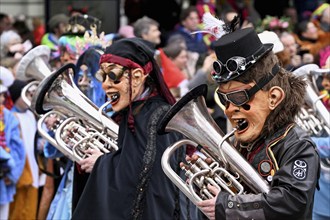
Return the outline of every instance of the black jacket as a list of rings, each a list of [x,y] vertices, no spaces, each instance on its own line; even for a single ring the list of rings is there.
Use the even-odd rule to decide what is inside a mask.
[[[155,125],[157,125],[159,118],[165,114],[165,108],[170,106],[159,96],[155,96],[144,102],[134,102],[132,105],[132,113],[139,111],[134,116],[135,133],[128,127],[128,111],[122,111],[122,119],[119,123],[119,127],[118,142],[119,150],[113,153],[102,155],[96,162],[75,210],[72,219],[122,220],[132,219],[157,220],[189,219],[189,214],[187,208],[187,202],[183,196],[177,188],[165,174],[161,167],[161,158],[165,149],[173,143],[181,139],[181,135],[175,133],[171,133],[164,135],[157,135]],[[175,168],[184,157],[184,150],[173,155],[171,163]],[[196,219],[192,215],[190,219]]]
[[[247,159],[256,169],[271,185],[271,189],[267,194],[263,193],[257,194],[248,194],[232,196],[226,192],[222,192],[217,196],[216,211],[216,219],[279,219],[297,219],[301,220],[306,219],[311,219],[312,215],[314,196],[314,192],[317,185],[319,174],[319,157],[315,145],[306,133],[295,125],[291,125],[279,131],[272,137],[263,141],[252,148],[252,150],[245,155]],[[244,149],[242,153],[244,156]]]

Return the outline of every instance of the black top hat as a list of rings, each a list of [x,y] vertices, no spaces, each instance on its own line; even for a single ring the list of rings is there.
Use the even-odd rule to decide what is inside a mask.
[[[214,62],[213,67],[214,68],[213,79],[219,83],[224,83],[234,79],[243,74],[252,66],[262,57],[273,49],[273,44],[262,44],[257,34],[253,28],[246,28],[244,29],[240,29],[225,35],[216,41],[213,45],[216,55],[218,60]]]

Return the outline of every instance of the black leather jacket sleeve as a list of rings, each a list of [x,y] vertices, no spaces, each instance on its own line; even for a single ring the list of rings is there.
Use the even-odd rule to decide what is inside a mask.
[[[274,151],[279,166],[279,170],[275,174],[271,183],[271,190],[266,194],[248,194],[232,196],[227,193],[222,192],[218,195],[216,205],[216,219],[282,219],[311,219],[314,192],[317,184],[319,168],[319,157],[315,149],[314,143],[308,138],[297,137],[297,133],[289,135],[276,146],[276,151]]]

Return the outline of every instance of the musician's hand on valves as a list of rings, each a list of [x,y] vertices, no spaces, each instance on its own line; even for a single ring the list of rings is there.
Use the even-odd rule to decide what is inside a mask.
[[[217,195],[219,194],[220,190],[213,186],[209,184],[208,184],[207,188],[214,196],[212,199],[206,200],[201,201],[196,204],[205,215],[211,220],[215,220],[215,208]]]
[[[80,165],[82,170],[83,170],[87,173],[91,173],[92,170],[95,163],[99,156],[103,155],[103,153],[101,151],[97,149],[90,148],[85,151],[89,156],[88,157],[84,159],[79,162]]]
[[[56,125],[57,123],[58,125],[59,120],[58,116],[54,115],[56,114],[52,114],[44,120],[46,126],[48,130],[53,130]]]

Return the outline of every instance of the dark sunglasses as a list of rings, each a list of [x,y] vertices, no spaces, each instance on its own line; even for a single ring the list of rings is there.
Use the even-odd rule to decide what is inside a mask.
[[[279,67],[276,63],[272,69],[272,73],[268,74],[264,77],[250,89],[246,89],[238,90],[227,93],[223,93],[218,90],[216,91],[220,101],[226,108],[229,106],[229,102],[235,105],[236,106],[241,106],[245,104],[250,101],[251,98],[261,89],[276,75],[279,70]]]
[[[121,81],[120,80],[123,75],[127,69],[128,68],[123,67],[118,74],[117,76],[113,71],[111,71],[107,73],[102,70],[99,70],[97,73],[95,77],[100,81],[103,82],[105,82],[107,75],[111,81],[113,81],[114,84],[119,84]]]

